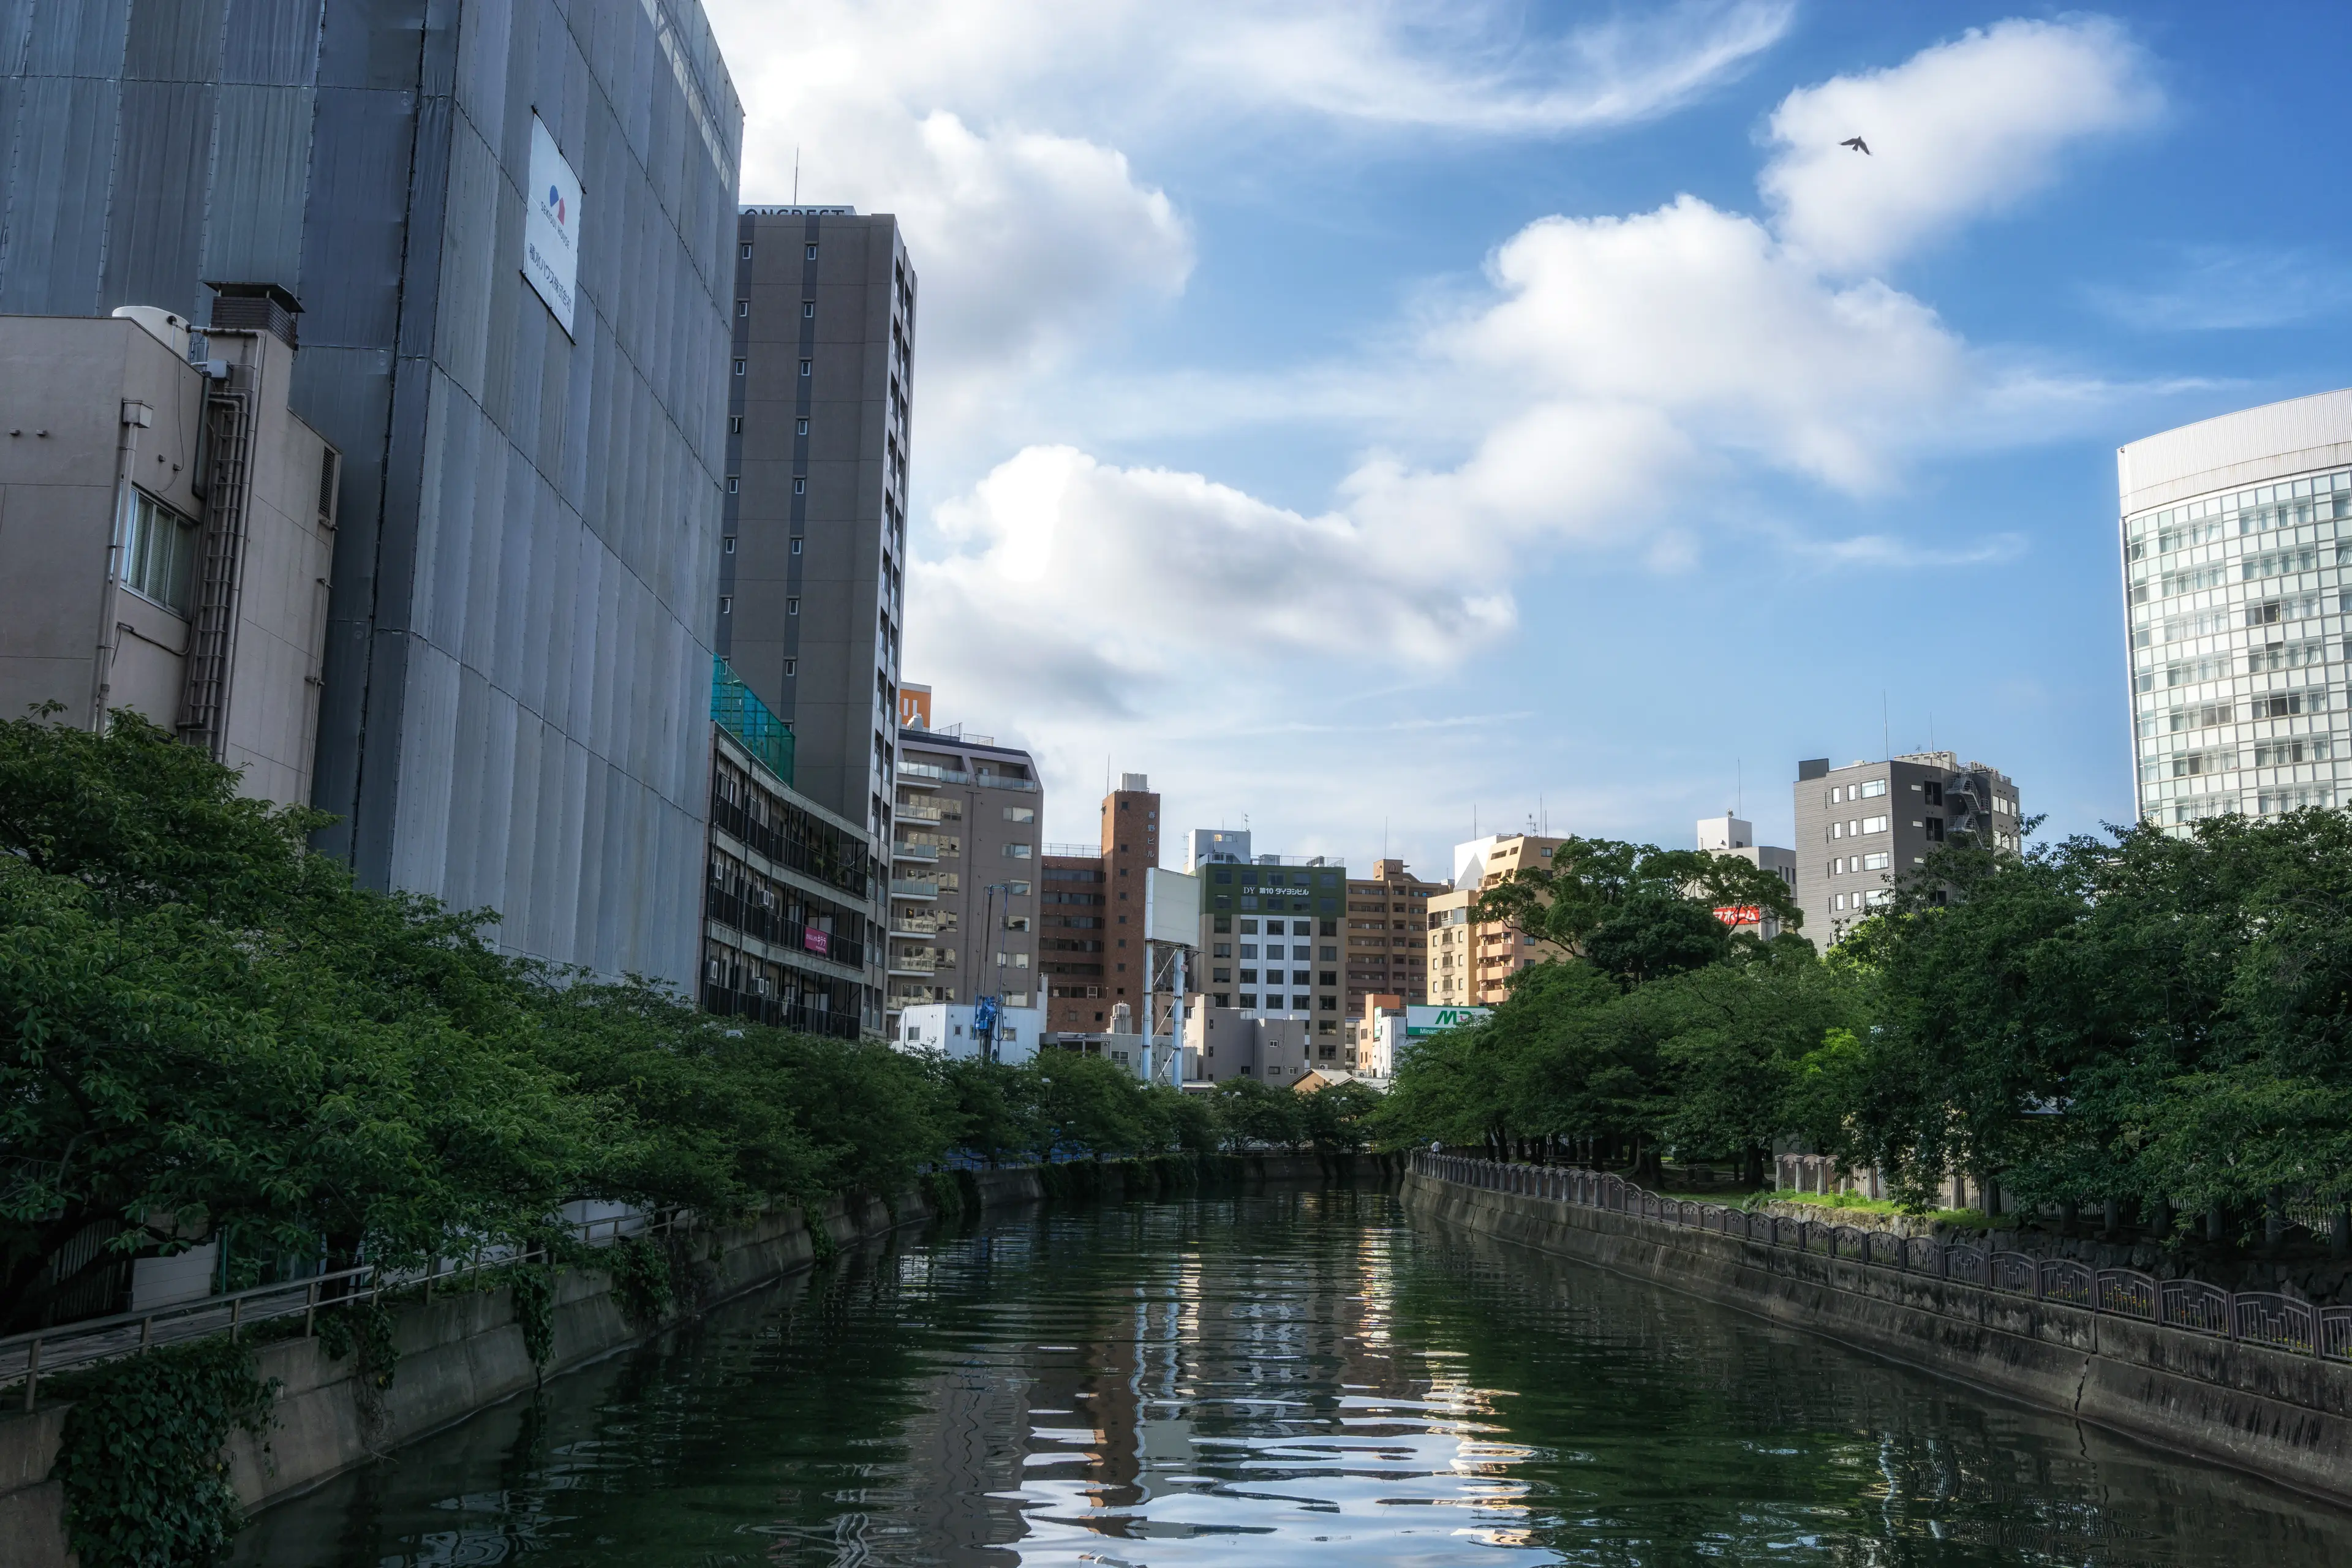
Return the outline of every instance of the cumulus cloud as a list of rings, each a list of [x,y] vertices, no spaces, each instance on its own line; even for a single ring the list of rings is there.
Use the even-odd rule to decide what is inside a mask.
[[[1831,268],[1852,272],[1885,267],[1975,218],[2007,209],[2053,183],[2073,146],[2145,124],[2162,102],[2143,52],[2114,21],[2094,16],[2054,22],[2011,20],[1922,51],[1897,67],[1834,79],[1789,94],[1770,118],[1769,134],[1777,150],[1759,181],[1781,237]],[[1867,157],[1840,144],[1857,135],[1868,143]]]
[[[1444,412],[1452,446],[1391,439],[1373,447],[1334,485],[1328,510],[1312,515],[1271,504],[1200,474],[1100,464],[1067,445],[1025,448],[940,514],[942,553],[917,564],[916,589],[940,619],[916,630],[916,652],[1029,690],[1044,687],[1096,715],[1141,713],[1244,648],[1257,664],[1320,651],[1426,674],[1473,656],[1518,626],[1517,582],[1568,549],[1654,574],[1691,571],[1729,519],[1708,519],[1709,501],[1764,471],[1852,495],[1888,490],[1920,455],[2038,434],[2105,399],[2110,390],[1964,341],[1927,302],[1864,270],[2047,181],[2072,143],[2146,118],[2155,102],[2137,51],[2110,23],[2008,24],[1928,49],[1897,68],[1792,91],[1770,121],[1781,147],[1761,175],[1769,218],[1727,211],[1689,195],[1631,216],[1549,217],[1526,226],[1493,253],[1484,291],[1400,334],[1396,353],[1306,378],[1358,419],[1375,393]],[[1970,565],[2010,559],[2023,546],[2011,534],[1955,550],[1874,533],[1826,541],[1741,522],[1823,571]],[[1936,191],[1899,202],[1846,184],[1844,164],[1818,165],[1809,140],[1851,115],[1899,149],[1876,172]],[[1264,419],[1279,396],[1229,398]],[[1229,718],[1252,716],[1246,688]]]

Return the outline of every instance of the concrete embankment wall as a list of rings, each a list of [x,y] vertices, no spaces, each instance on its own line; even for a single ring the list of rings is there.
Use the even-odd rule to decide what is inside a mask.
[[[398,1355],[394,1378],[370,1412],[352,1358],[331,1359],[315,1337],[263,1344],[255,1351],[258,1373],[281,1382],[274,1428],[262,1438],[236,1434],[227,1452],[237,1493],[250,1510],[262,1508],[537,1385],[540,1381],[639,1342],[679,1319],[814,1263],[817,1249],[799,1211],[786,1210],[749,1224],[691,1235],[684,1250],[692,1264],[667,1321],[648,1326],[630,1322],[603,1270],[567,1268],[554,1279],[553,1354],[543,1371],[531,1363],[508,1289],[461,1290],[401,1309],[393,1331]],[[959,1177],[966,1205],[983,1211],[1038,1203],[1049,1194],[1117,1199],[1191,1187],[1393,1179],[1395,1164],[1377,1157],[1302,1153],[1073,1165],[967,1172]],[[0,1416],[0,1568],[68,1568],[61,1485],[49,1479],[69,1403]],[[837,1247],[874,1239],[899,1226],[936,1217],[919,1189],[890,1204],[871,1196],[829,1203],[819,1217]]]
[[[1732,1307],[2189,1456],[2227,1465],[2343,1504],[2352,1504],[2352,1366],[2042,1301],[1525,1194],[1486,1191],[1412,1173],[1401,1189],[1408,1209],[1440,1222],[1593,1264]]]

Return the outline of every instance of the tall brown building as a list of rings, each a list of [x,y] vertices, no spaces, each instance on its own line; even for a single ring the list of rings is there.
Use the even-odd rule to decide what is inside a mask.
[[[1347,1008],[1350,1018],[1360,1016],[1367,994],[1392,994],[1416,1005],[1426,1001],[1429,900],[1448,891],[1448,885],[1412,876],[1402,859],[1378,860],[1370,879],[1349,880],[1346,924]]]
[[[1109,1028],[1115,1005],[1124,1001],[1139,1026],[1148,982],[1144,932],[1146,871],[1160,866],[1160,798],[1142,773],[1127,773],[1100,806],[1099,848],[1090,854],[1083,845],[1049,845],[1044,867],[1039,957],[1049,986],[1047,1028],[1055,1032],[1098,1033]]]

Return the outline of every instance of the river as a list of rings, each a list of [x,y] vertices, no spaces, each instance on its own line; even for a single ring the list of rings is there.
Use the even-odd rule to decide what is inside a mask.
[[[690,1328],[579,1372],[261,1515],[237,1542],[237,1563],[288,1568],[494,1563],[674,1565],[1040,1564],[1163,1568],[1281,1564],[1831,1564],[1895,1568],[1985,1563],[2313,1565],[2352,1563],[2352,1517],[2249,1480],[1965,1390],[1671,1291],[1411,1220],[1386,1191],[1333,1189],[1019,1212],[899,1237],[721,1307]]]

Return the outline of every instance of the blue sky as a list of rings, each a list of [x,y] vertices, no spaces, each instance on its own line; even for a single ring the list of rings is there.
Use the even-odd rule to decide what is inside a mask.
[[[2051,834],[2129,814],[2112,452],[2121,441],[2240,406],[2342,385],[2352,286],[2330,66],[2352,55],[2352,9],[2318,5],[2053,8],[1741,0],[1646,7],[907,0],[874,5],[719,1],[713,12],[748,109],[745,199],[782,198],[797,148],[804,195],[900,214],[921,279],[908,678],[935,686],[940,717],[1034,749],[1047,779],[1049,838],[1090,838],[1104,768],[1150,773],[1172,827],[1251,825],[1262,851],[1404,856],[1435,874],[1454,839],[1546,815],[1552,830],[1686,843],[1692,819],[1739,802],[1770,842],[1787,842],[1794,762],[1940,746],[2004,767]]]

